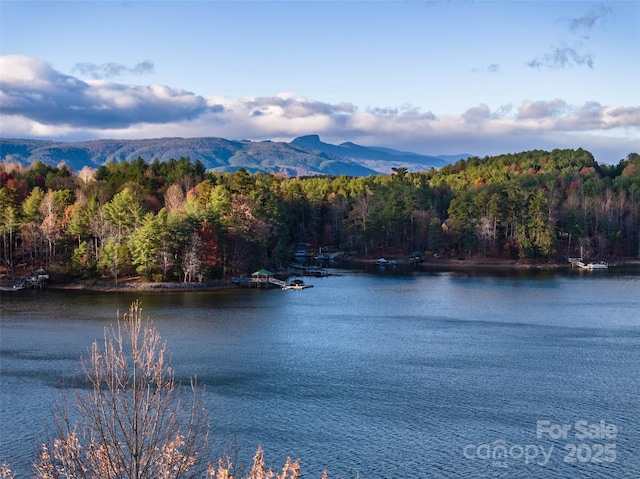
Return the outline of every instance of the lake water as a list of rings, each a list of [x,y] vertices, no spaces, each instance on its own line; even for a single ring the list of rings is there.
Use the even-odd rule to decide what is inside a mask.
[[[451,272],[404,272],[390,269],[370,272],[337,270],[332,277],[307,279],[315,288],[298,291],[232,289],[223,291],[176,293],[97,293],[51,290],[3,294],[0,309],[0,365],[1,369],[0,460],[9,462],[20,477],[29,477],[29,464],[50,420],[51,403],[63,378],[78,377],[78,359],[116,317],[137,298],[169,346],[178,379],[186,384],[193,373],[206,385],[206,404],[212,424],[214,450],[239,446],[239,458],[249,462],[258,444],[264,445],[266,462],[275,469],[283,464],[287,455],[301,458],[304,478],[318,478],[326,467],[331,478],[447,478],[522,477],[559,478],[640,477],[640,274],[639,270],[575,271],[492,275]]]

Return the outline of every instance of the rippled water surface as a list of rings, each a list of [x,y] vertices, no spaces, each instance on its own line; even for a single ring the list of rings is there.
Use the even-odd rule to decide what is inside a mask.
[[[637,271],[607,271],[590,274],[473,275],[460,273],[370,273],[335,270],[336,276],[306,280],[315,287],[301,291],[259,290],[230,290],[209,292],[113,294],[48,290],[3,294],[0,309],[0,365],[1,369],[0,460],[9,462],[22,477],[28,477],[29,463],[49,421],[51,404],[62,379],[78,376],[78,357],[86,354],[91,341],[102,337],[104,327],[114,322],[117,308],[123,311],[137,298],[169,346],[178,378],[185,383],[193,373],[206,385],[206,403],[212,422],[215,449],[238,445],[240,458],[249,460],[259,443],[264,446],[267,462],[275,469],[287,456],[300,457],[305,478],[319,477],[326,467],[331,478],[640,477],[640,276]],[[566,438],[549,435],[563,425],[570,425]],[[546,421],[547,429],[537,431],[537,421]],[[592,431],[592,437],[578,435],[581,430]]]

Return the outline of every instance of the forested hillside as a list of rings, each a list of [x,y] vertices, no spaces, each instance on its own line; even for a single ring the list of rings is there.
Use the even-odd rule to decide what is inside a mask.
[[[580,150],[534,151],[459,161],[439,169],[414,173],[397,167],[392,174],[362,177],[326,176],[287,178],[276,174],[250,173],[243,169],[233,173],[207,173],[201,162],[183,158],[147,163],[141,159],[130,162],[112,162],[95,170],[86,168],[75,174],[66,167],[51,167],[38,162],[27,168],[0,163],[0,273],[12,274],[19,266],[48,267],[75,277],[114,278],[136,274],[155,281],[196,281],[250,272],[259,267],[288,263],[299,241],[315,246],[331,246],[365,255],[407,255],[416,250],[453,258],[494,257],[550,259],[583,254],[585,258],[627,258],[640,256],[640,155],[633,153],[616,166],[599,165],[588,151]]]

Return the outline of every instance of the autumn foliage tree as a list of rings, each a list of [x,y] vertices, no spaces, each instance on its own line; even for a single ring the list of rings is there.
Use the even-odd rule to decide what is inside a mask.
[[[214,270],[219,267],[220,257],[218,243],[218,236],[215,229],[215,225],[206,219],[205,218],[199,230],[199,233],[202,244],[201,254],[203,265],[210,270]]]

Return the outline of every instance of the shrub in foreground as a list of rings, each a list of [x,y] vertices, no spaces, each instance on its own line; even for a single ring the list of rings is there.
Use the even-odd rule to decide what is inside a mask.
[[[165,344],[149,319],[143,323],[141,306],[136,301],[122,318],[118,316],[116,326],[105,328],[103,345],[94,340],[90,352],[90,358],[81,361],[85,382],[55,406],[53,438],[41,447],[39,458],[33,463],[34,479],[192,479],[205,477],[209,479],[295,479],[301,476],[299,460],[287,458],[281,473],[275,473],[265,465],[262,446],[258,447],[250,472],[239,477],[230,457],[218,459],[217,466],[207,461],[209,423],[203,403],[203,391],[192,378],[188,395],[175,380]],[[0,479],[16,479],[8,464],[3,463],[0,469]]]

